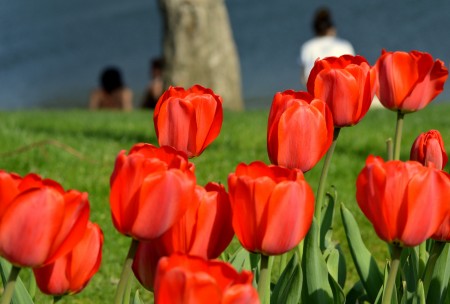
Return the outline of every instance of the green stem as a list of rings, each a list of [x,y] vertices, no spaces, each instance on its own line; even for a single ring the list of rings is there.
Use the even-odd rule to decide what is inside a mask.
[[[427,295],[431,281],[435,266],[437,260],[445,247],[446,242],[443,242],[435,241],[432,247],[429,259],[428,260],[423,278],[424,286],[424,294]]]
[[[20,272],[21,268],[13,265],[10,272],[7,283],[5,287],[3,295],[1,299],[1,304],[10,304],[14,293],[16,280],[17,280],[19,272]]]
[[[321,214],[326,183],[328,172],[331,162],[332,156],[334,152],[339,134],[340,132],[340,128],[334,128],[334,134],[333,141],[329,149],[326,154],[319,182],[315,210],[315,216],[319,224],[319,228],[318,231],[320,236],[320,230]]]
[[[398,246],[394,245],[392,247],[392,259],[387,281],[385,288],[384,286],[384,291],[383,295],[382,304],[390,304],[393,292],[395,285],[396,278],[399,267],[402,248]]]
[[[261,304],[265,304],[270,303],[270,285],[271,279],[272,261],[273,257],[267,256],[263,254],[261,254],[261,262],[259,279],[258,286],[258,292],[261,303]]]
[[[390,138],[387,140],[386,141],[387,158],[388,161],[393,160],[393,152],[392,139]]]
[[[399,160],[400,158],[400,152],[402,133],[404,117],[405,114],[403,113],[399,110],[397,113],[397,121],[395,134],[394,151],[394,160]]]
[[[133,239],[130,246],[127,256],[124,263],[119,284],[116,291],[115,302],[115,304],[119,304],[123,303],[125,297],[129,297],[129,294],[126,294],[127,286],[129,282],[132,271],[131,266],[139,243],[137,240]]]

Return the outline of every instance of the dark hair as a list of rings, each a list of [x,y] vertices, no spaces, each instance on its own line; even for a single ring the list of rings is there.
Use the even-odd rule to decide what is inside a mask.
[[[330,12],[327,8],[323,7],[317,10],[314,17],[313,24],[313,29],[316,35],[320,36],[324,36],[330,28],[333,28],[334,26]]]
[[[118,68],[114,67],[108,67],[103,70],[100,77],[100,85],[107,93],[111,93],[117,89],[123,88],[124,84],[122,79],[120,70]]]
[[[151,69],[156,69],[163,70],[164,68],[165,62],[163,58],[154,58],[150,61],[150,65]]]

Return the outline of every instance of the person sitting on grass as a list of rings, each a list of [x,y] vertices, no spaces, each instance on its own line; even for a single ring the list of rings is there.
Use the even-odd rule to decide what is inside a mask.
[[[114,109],[128,111],[132,110],[133,106],[132,101],[132,91],[126,87],[122,79],[121,73],[119,69],[115,67],[108,67],[102,71],[100,78],[100,87],[91,94],[89,107],[91,110],[102,109]]]

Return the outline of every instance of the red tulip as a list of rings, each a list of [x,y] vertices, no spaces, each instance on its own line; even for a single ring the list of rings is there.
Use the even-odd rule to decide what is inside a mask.
[[[135,144],[127,156],[122,150],[117,157],[114,170],[111,177],[110,206],[114,225],[119,232],[139,240],[149,240],[160,236],[182,217],[194,201],[194,197],[196,181],[193,164],[189,163],[185,154],[167,146],[158,148],[149,144]]]
[[[77,244],[84,234],[89,216],[89,204],[86,193],[81,193],[75,190],[65,192],[59,184],[50,180],[43,180],[36,175],[27,175],[19,185],[19,192],[12,200],[3,212],[0,223],[0,254],[13,264],[22,267],[39,267],[51,263],[58,258],[66,254]]]
[[[422,133],[417,137],[412,146],[410,154],[410,159],[418,161],[424,165],[428,165],[429,162],[431,162],[439,169],[443,169],[447,163],[448,158],[440,132],[437,130],[431,130],[425,133]]]
[[[229,194],[233,212],[233,225],[236,235],[243,247],[252,252],[258,252],[268,255],[275,255],[285,253],[299,244],[306,234],[312,222],[314,207],[314,195],[309,185],[304,179],[302,172],[297,169],[290,169],[272,165],[268,166],[261,162],[254,162],[248,165],[242,163],[237,166],[235,173],[231,173],[228,178]]]
[[[154,125],[159,144],[161,146],[167,145],[184,152],[190,157],[194,157],[200,155],[209,144],[219,135],[223,120],[222,99],[211,90],[198,85],[196,85],[186,90],[180,87],[170,87],[159,99],[154,112]]]
[[[20,176],[14,173],[8,173],[0,169],[0,220],[5,210],[13,200],[20,192],[19,187],[20,182],[21,184],[22,179]]]
[[[53,263],[40,268],[33,269],[37,284],[40,290],[44,293],[52,295],[63,295],[68,293],[73,294],[82,290],[87,284],[92,277],[98,270],[101,262],[103,241],[103,233],[98,225],[89,222],[83,237],[79,243],[66,255],[57,259]]]
[[[234,233],[231,221],[232,215],[231,208],[228,196],[223,186],[216,183],[208,183],[205,187],[197,186],[196,193],[196,197],[199,203],[198,205],[194,205],[189,209],[181,220],[159,238],[146,242],[140,242],[133,263],[133,270],[136,276],[143,286],[150,290],[153,289],[154,274],[156,270],[157,263],[161,257],[170,255],[173,253],[180,253],[210,259],[217,258],[226,248],[232,240]]]
[[[332,113],[334,126],[338,128],[355,125],[363,118],[369,109],[374,96],[374,83],[371,79],[370,66],[366,59],[360,56],[344,55],[340,57],[328,57],[321,60],[317,60],[312,70],[308,79],[307,86],[308,92],[317,98],[327,103]]]
[[[448,197],[450,197],[450,177],[447,173],[432,167],[425,167],[419,163],[414,161],[403,162],[399,161],[391,161],[385,162],[380,158],[369,156],[366,165],[360,173],[356,182],[357,189],[356,196],[358,204],[365,215],[373,225],[378,236],[383,240],[390,243],[396,243],[402,246],[415,246],[427,239],[438,229],[449,210]]]
[[[237,304],[243,303],[254,304],[259,303],[258,295],[252,284],[253,274],[249,271],[243,271],[239,273],[229,264],[219,261],[209,261],[196,257],[192,257],[180,255],[171,255],[173,256],[163,258],[159,261],[155,285],[155,303],[161,303],[168,304],[172,303],[199,304]]]
[[[374,66],[377,82],[377,95],[384,107],[394,111],[400,111],[405,113],[412,112],[422,109],[432,101],[437,95],[443,91],[444,84],[448,76],[448,71],[443,62],[439,60],[434,61],[431,55],[427,53],[417,51],[405,52],[387,52],[383,50],[381,55]]]
[[[315,99],[309,94],[305,92],[295,92],[290,90],[282,93],[277,93],[274,97],[269,116],[267,136],[267,148],[269,157],[272,163],[278,165],[290,168],[296,168],[305,172],[311,169],[323,156],[327,151],[331,144],[333,139],[333,126],[332,115],[325,103],[317,99]]]

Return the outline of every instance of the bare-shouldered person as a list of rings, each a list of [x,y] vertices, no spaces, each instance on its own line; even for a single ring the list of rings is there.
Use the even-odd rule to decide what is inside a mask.
[[[133,94],[131,90],[124,85],[120,72],[117,68],[111,67],[106,69],[101,73],[100,80],[100,88],[97,89],[91,94],[89,107],[91,110],[102,109],[114,109],[128,111],[132,110],[133,106],[132,100],[133,98]]]

